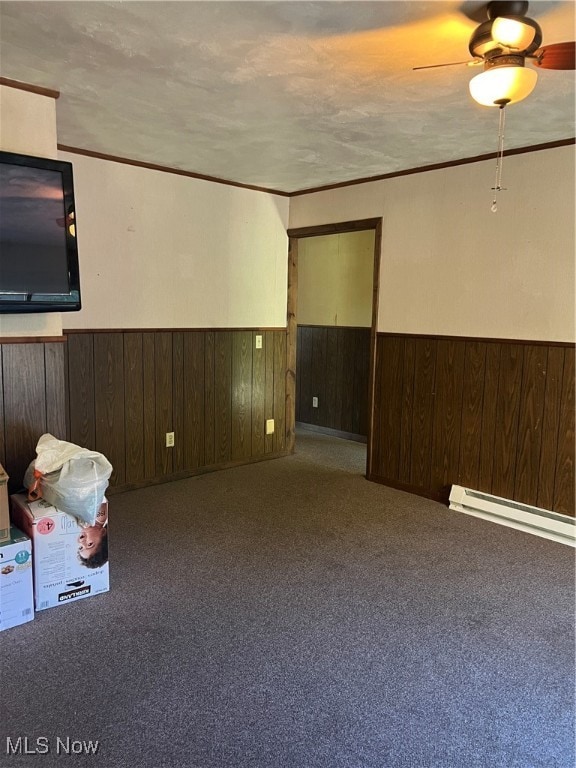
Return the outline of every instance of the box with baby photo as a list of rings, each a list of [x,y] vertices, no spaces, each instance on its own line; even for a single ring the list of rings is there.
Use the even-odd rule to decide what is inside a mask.
[[[108,503],[105,499],[92,526],[82,525],[73,517],[42,500],[29,501],[24,493],[10,496],[12,522],[32,539],[32,545],[35,607],[37,611],[109,591],[108,536]]]
[[[0,543],[0,631],[21,625],[32,620],[34,616],[31,542],[29,538],[14,527],[10,527],[10,539]]]

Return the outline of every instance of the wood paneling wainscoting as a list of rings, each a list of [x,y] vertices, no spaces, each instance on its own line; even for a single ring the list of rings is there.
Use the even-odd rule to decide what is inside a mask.
[[[388,334],[379,333],[377,339],[374,428],[372,443],[373,470],[369,479],[441,500],[446,501],[452,483],[569,515],[575,515],[574,458],[574,385],[575,350],[572,344]]]
[[[11,491],[19,490],[25,472],[31,460],[35,458],[38,438],[47,431],[60,439],[67,439],[65,366],[66,346],[64,337],[57,337],[58,340],[26,339],[0,344],[0,459],[10,478],[9,485]]]
[[[0,346],[0,461],[11,476],[11,489],[19,487],[40,435],[46,432],[104,453],[115,467],[110,488],[120,490],[286,453],[286,331],[278,330],[203,330],[70,332],[62,340],[6,340]],[[443,500],[454,483],[574,516],[574,346],[568,344],[377,334],[372,480]],[[314,424],[312,411],[328,410],[327,428],[362,434],[363,417],[355,391],[353,371],[362,368],[362,341],[350,341],[349,329],[299,328],[298,355],[308,348],[313,378],[308,382],[302,380],[303,362],[298,359],[299,420]],[[175,448],[165,448],[165,432],[175,431]],[[266,437],[263,423],[274,417],[275,433]],[[263,335],[263,349],[255,349],[255,334]],[[311,396],[318,395],[320,409],[311,409]],[[312,381],[326,389],[312,393]]]
[[[110,489],[122,490],[279,455],[286,454],[285,380],[286,376],[286,333],[285,329],[263,330],[141,330],[68,332],[63,343],[1,343],[3,404],[0,457],[12,480],[12,488],[20,484],[28,462],[34,458],[37,438],[45,432],[103,453],[114,466]],[[265,436],[265,419],[275,419],[275,434]],[[165,432],[175,432],[175,447],[165,448]],[[255,335],[262,335],[262,349],[255,349]]]
[[[296,390],[296,421],[352,435],[366,437],[368,420],[368,392],[371,328],[298,325],[297,335]],[[312,408],[312,397],[318,397],[318,408]]]

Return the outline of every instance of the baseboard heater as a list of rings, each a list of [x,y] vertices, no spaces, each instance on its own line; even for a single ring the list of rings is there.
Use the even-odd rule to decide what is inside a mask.
[[[450,509],[481,518],[503,525],[511,527],[561,543],[576,547],[576,522],[574,518],[564,515],[459,486],[453,484],[450,495]]]

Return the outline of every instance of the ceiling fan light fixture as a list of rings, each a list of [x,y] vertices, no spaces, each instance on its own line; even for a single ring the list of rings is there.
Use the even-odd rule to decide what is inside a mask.
[[[524,99],[533,91],[537,81],[537,72],[518,64],[504,64],[497,66],[491,66],[483,72],[473,77],[469,84],[470,94],[475,101],[484,106],[497,107],[518,102]]]

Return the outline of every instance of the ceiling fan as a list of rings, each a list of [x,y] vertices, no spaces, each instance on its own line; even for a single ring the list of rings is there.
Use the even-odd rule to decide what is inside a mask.
[[[542,31],[537,22],[527,16],[529,3],[524,0],[492,1],[486,4],[487,19],[474,30],[469,42],[469,52],[473,58],[468,61],[417,67],[413,70],[427,69],[460,64],[483,65],[483,72],[473,78],[469,84],[471,96],[481,105],[503,107],[526,98],[534,89],[537,79],[537,70],[525,65],[528,61],[537,68],[559,70],[575,70],[575,41],[542,45]]]
[[[529,3],[524,0],[493,0],[486,5],[487,20],[481,23],[473,32],[469,42],[469,51],[473,59],[455,64],[483,65],[483,72],[473,77],[469,84],[471,96],[477,103],[490,107],[499,107],[498,150],[496,156],[496,172],[491,211],[497,213],[497,194],[505,189],[502,185],[502,171],[504,151],[504,133],[505,107],[526,98],[533,91],[538,77],[535,69],[525,66],[527,61],[533,63],[537,68],[563,70],[575,70],[575,41],[542,46],[542,31],[537,22],[527,16]],[[454,64],[441,64],[413,69],[425,69]]]

